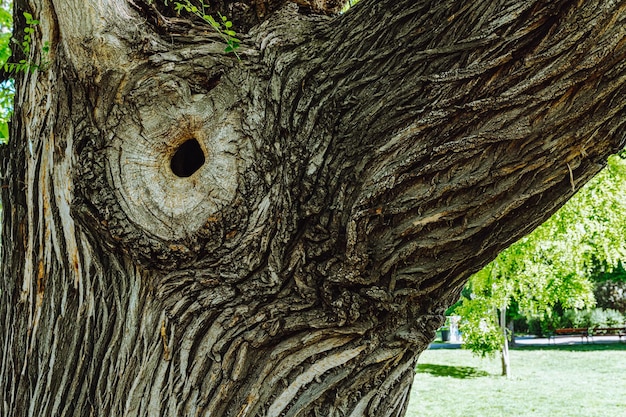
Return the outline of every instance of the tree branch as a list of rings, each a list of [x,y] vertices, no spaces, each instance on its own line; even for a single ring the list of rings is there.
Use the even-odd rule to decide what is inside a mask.
[[[424,1],[390,2],[365,0],[341,17],[330,22],[297,50],[301,58],[289,65],[279,61],[273,65],[294,83],[281,90],[280,107],[295,109],[282,123],[301,132],[294,146],[304,149],[313,178],[304,178],[302,184],[317,184],[319,192],[311,191],[304,209],[314,213],[328,191],[345,194],[345,205],[338,216],[346,218],[347,270],[361,270],[360,276],[344,276],[345,282],[376,282],[382,278],[406,281],[412,289],[436,284],[444,278],[459,280],[481,266],[507,245],[534,228],[561,205],[571,193],[570,168],[579,187],[603,166],[605,157],[623,147],[624,103],[626,63],[625,3],[587,2],[576,5],[569,2],[440,2]],[[322,104],[323,111],[309,112],[312,103]],[[317,135],[313,126],[325,128]]]

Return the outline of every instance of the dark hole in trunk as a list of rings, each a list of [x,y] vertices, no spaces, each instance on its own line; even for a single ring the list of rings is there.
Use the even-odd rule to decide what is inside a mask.
[[[170,165],[173,173],[179,177],[188,177],[192,175],[201,168],[205,161],[205,155],[200,145],[196,139],[189,139],[180,146],[174,154],[171,160],[171,164]]]

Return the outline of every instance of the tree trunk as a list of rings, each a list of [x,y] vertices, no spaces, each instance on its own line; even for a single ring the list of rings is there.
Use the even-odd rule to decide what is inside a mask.
[[[511,377],[510,363],[509,346],[509,341],[507,328],[506,323],[506,307],[499,308],[499,321],[502,334],[502,347],[501,354],[502,372],[502,376]]]
[[[18,74],[11,143],[2,151],[4,209],[0,314],[0,415],[13,416],[401,416],[405,412],[417,357],[433,338],[447,306],[455,301],[466,279],[508,245],[540,224],[604,165],[606,156],[623,146],[626,94],[626,1],[568,1],[488,0],[471,2],[420,0],[364,0],[341,16],[334,1],[216,1],[208,12],[229,16],[241,28],[239,57],[224,52],[223,40],[206,25],[186,14],[179,17],[158,0],[15,0],[17,39],[22,39],[25,9],[38,19],[28,61],[50,63],[38,71]]]

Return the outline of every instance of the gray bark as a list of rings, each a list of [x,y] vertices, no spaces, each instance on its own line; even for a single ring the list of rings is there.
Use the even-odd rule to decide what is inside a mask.
[[[26,7],[39,21],[30,60],[41,60],[41,44],[51,42],[50,66],[44,71],[18,75],[11,144],[3,150],[2,280],[0,290],[0,414],[10,416],[401,416],[405,412],[417,357],[427,346],[468,276],[493,258],[496,253],[537,226],[603,166],[606,156],[623,146],[626,96],[626,1],[493,1],[363,0],[345,15],[333,15],[333,1],[304,8],[283,1],[215,2],[215,11],[232,11],[243,28],[240,60],[225,52],[221,39],[200,22],[139,0],[17,0],[17,17]]]

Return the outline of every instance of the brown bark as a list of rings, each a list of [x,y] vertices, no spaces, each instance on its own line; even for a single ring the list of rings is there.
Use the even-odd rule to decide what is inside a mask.
[[[3,152],[3,277],[0,297],[1,415],[55,416],[114,415],[135,416],[397,416],[405,413],[416,357],[426,347],[467,278],[509,244],[538,225],[602,167],[606,156],[624,145],[626,79],[626,1],[387,1],[363,0],[347,14],[327,17],[285,2],[215,2],[213,12],[276,5],[276,13],[234,14],[244,29],[239,59],[226,53],[219,37],[198,21],[142,1],[31,0],[27,7],[40,21],[31,59],[37,60],[44,40],[52,45],[48,70],[19,75],[11,144]],[[19,16],[27,1],[15,1]]]

